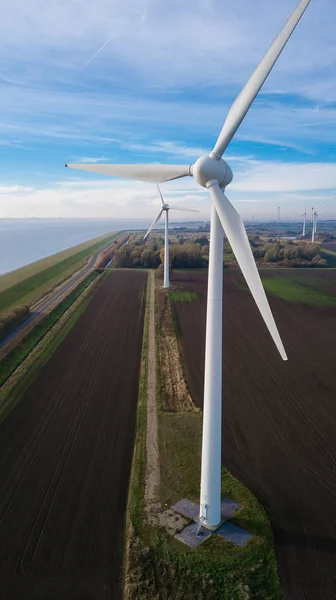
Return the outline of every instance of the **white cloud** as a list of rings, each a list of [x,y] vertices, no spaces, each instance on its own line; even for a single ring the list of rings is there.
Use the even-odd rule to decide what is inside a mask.
[[[103,215],[116,211],[120,216],[137,212],[140,201],[149,212],[155,199],[151,187],[113,181],[73,178],[62,181],[56,167],[64,162],[129,162],[133,161],[192,162],[211,148],[221,128],[230,104],[295,5],[298,0],[223,0],[172,0],[166,3],[155,0],[59,0],[50,4],[44,0],[10,0],[2,10],[0,28],[3,46],[0,76],[2,91],[0,102],[0,152],[32,148],[49,150],[48,160],[34,162],[34,153],[29,156],[29,174],[37,173],[36,162],[41,175],[35,175],[34,189],[1,192],[3,210],[18,214],[24,202],[24,212],[38,210],[45,214],[73,214],[74,210]],[[234,201],[263,206],[263,196],[268,195],[275,201],[293,194],[293,202],[301,200],[300,195],[329,192],[335,185],[332,164],[336,134],[336,47],[335,28],[336,8],[334,0],[313,0],[241,128],[226,158],[234,166],[235,176],[230,192]],[[190,182],[165,185],[166,194],[198,202],[205,214],[209,213],[207,196]],[[25,184],[18,160],[13,159],[18,184]],[[303,155],[299,164],[290,165],[290,152]],[[330,157],[319,157],[322,145],[330,150]],[[279,147],[279,163],[270,160],[275,154],[275,147]],[[42,188],[41,180],[48,175],[51,181]],[[271,155],[266,163],[264,144]],[[118,36],[102,48],[117,30]],[[314,164],[305,165],[305,158]]]
[[[244,172],[240,172],[239,177],[232,184],[232,189],[239,191],[250,192],[286,192],[326,190],[333,192],[336,190],[336,169],[334,163],[283,163],[277,162],[261,163],[255,160],[255,163],[250,165]]]

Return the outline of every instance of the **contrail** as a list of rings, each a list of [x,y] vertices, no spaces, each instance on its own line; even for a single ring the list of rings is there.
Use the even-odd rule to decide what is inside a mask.
[[[94,58],[112,41],[121,30],[122,29],[121,27],[103,44],[91,58],[87,61],[85,66],[86,66],[91,63]]]

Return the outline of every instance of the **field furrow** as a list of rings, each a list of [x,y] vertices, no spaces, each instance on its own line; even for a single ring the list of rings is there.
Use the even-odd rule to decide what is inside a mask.
[[[147,277],[146,273],[116,272],[106,277],[97,288],[86,310],[14,409],[0,427],[0,598],[42,598],[53,599],[119,598],[121,590],[120,584],[125,510],[133,445],[142,341],[144,306],[142,299]]]

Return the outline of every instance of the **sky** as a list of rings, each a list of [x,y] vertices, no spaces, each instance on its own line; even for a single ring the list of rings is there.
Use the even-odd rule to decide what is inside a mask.
[[[231,104],[296,5],[298,0],[110,0],[12,0],[2,5],[0,25],[1,54],[0,73],[0,218],[24,217],[145,218],[154,217],[158,202],[154,185],[99,176],[64,168],[64,163],[91,162],[147,162],[191,164],[213,147]],[[234,173],[227,195],[244,219],[275,219],[278,204],[283,219],[298,219],[306,207],[329,205],[323,212],[324,218],[336,218],[336,0],[312,0],[308,8],[225,155]],[[191,178],[161,184],[165,201],[200,210],[199,218],[210,218],[210,202],[206,191]]]

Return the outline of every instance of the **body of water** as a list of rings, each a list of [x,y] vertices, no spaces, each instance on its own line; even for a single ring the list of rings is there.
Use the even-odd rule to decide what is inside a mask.
[[[12,271],[43,258],[109,232],[128,229],[142,229],[148,227],[151,221],[150,219],[116,219],[112,220],[66,219],[0,219],[0,275]]]

